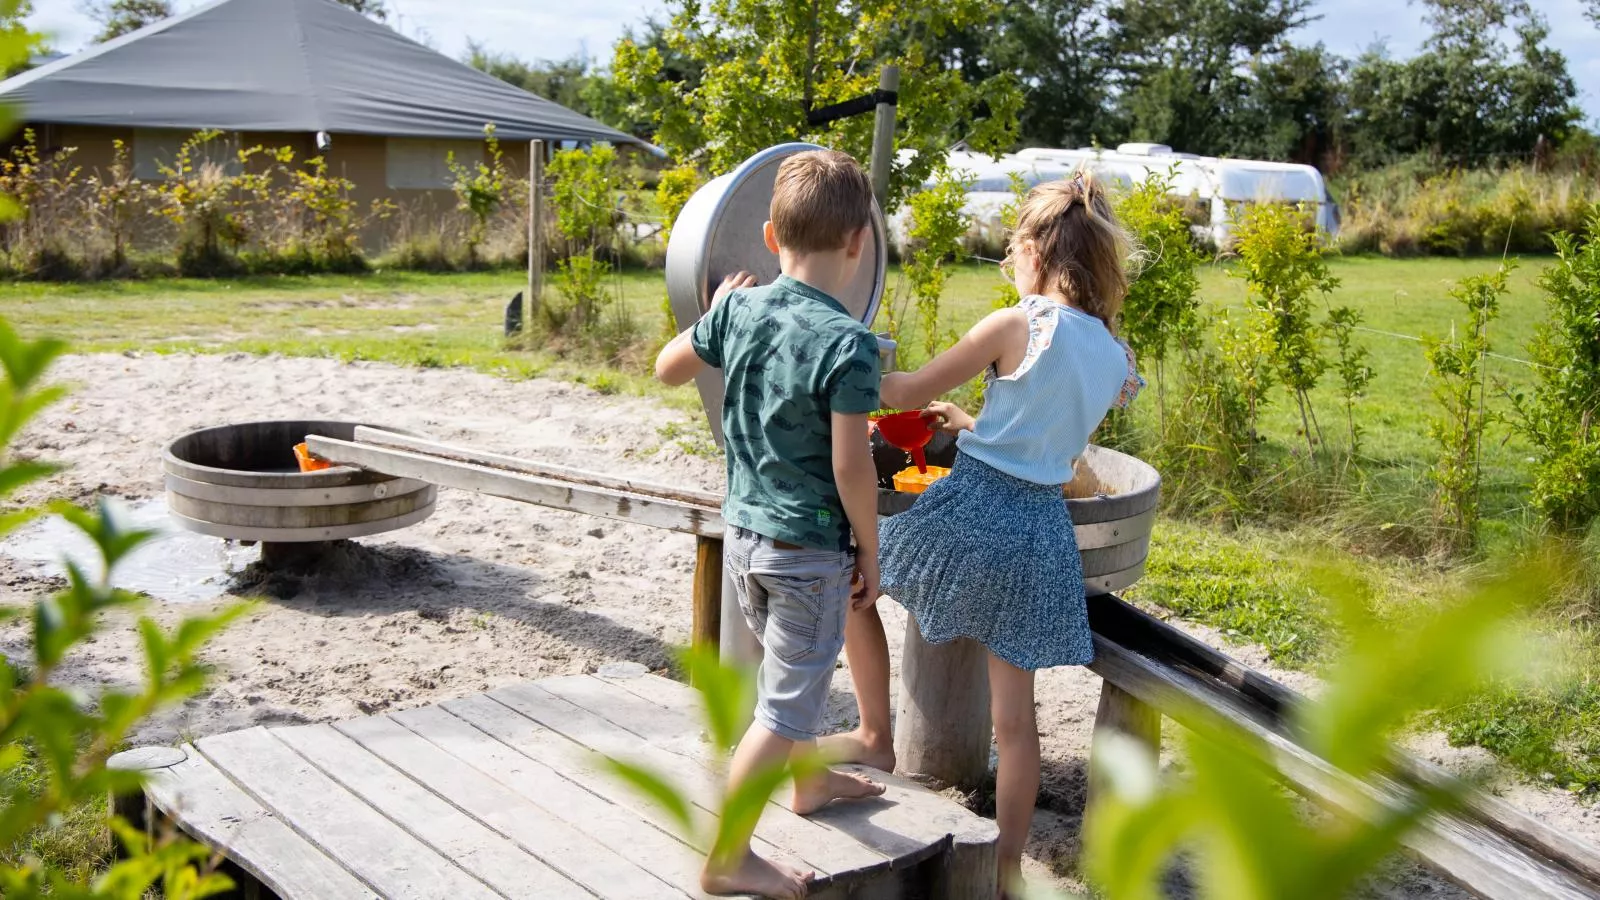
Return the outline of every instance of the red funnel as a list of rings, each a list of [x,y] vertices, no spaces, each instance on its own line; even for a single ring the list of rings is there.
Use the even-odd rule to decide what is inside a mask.
[[[931,422],[925,418],[922,410],[913,410],[883,416],[875,420],[879,434],[890,444],[910,453],[920,472],[925,473],[927,468],[923,447],[932,439],[934,432]]]

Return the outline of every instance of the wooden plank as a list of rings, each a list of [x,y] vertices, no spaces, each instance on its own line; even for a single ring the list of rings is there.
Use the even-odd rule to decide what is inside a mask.
[[[449,712],[434,706],[390,714],[389,718],[497,783],[501,789],[526,799],[599,842],[694,897],[703,898],[697,887],[704,851],[651,824],[623,806],[613,803],[563,775],[556,767],[560,760],[535,760]],[[484,701],[509,716],[515,714],[491,701]]]
[[[1360,817],[1378,805],[1389,806],[1401,802],[1392,784],[1368,784],[1357,781],[1275,731],[1189,675],[1170,669],[1096,634],[1096,659],[1090,668],[1139,699],[1186,724],[1192,710],[1203,707],[1264,742],[1275,770],[1298,792],[1326,806]],[[1404,839],[1404,844],[1439,873],[1487,900],[1594,900],[1600,893],[1554,863],[1530,856],[1524,849],[1476,821],[1438,816],[1430,818]]]
[[[675,825],[651,803],[630,790],[600,764],[599,754],[565,736],[552,731],[503,704],[482,694],[440,704],[444,710],[522,754],[555,769],[565,778],[604,799],[632,812],[659,828],[675,834]],[[696,829],[702,831],[711,820],[704,807],[697,805]],[[414,711],[395,714],[404,724],[410,721]]]
[[[609,757],[650,766],[657,771],[680,775],[679,784],[695,802],[708,810],[716,810],[720,804],[720,791],[713,786],[713,775],[692,757],[670,751],[599,715],[543,689],[551,679],[535,685],[519,685],[492,692],[489,696],[539,723]],[[843,840],[839,835],[776,804],[768,804],[756,835],[801,859],[823,879],[843,873],[864,873],[888,867],[889,859],[853,840]],[[693,740],[676,744],[685,749],[693,747]]]
[[[448,802],[452,806],[508,839],[590,893],[611,900],[652,900],[659,897],[684,897],[682,892],[536,805],[506,790],[502,784],[462,763],[440,748],[401,725],[381,716],[337,723],[336,728],[356,744]],[[515,896],[538,896],[534,894],[511,894]]]
[[[451,445],[365,426],[357,426],[352,440],[357,443],[408,451],[559,481],[602,488],[618,492],[664,498],[719,511],[724,500],[720,494],[692,489],[671,487],[643,481],[613,477],[575,468]]]
[[[807,817],[867,845],[893,859],[898,868],[940,853],[953,839],[981,843],[997,840],[995,822],[981,817],[911,781],[860,766],[840,766],[841,770],[854,772],[885,784],[886,792],[881,800],[833,804]],[[542,680],[540,684],[590,709],[623,721],[653,744],[689,755],[703,766],[714,767],[718,762],[716,750],[703,740],[685,740],[683,736],[697,733],[697,692],[678,683],[652,675],[612,679],[584,676]],[[584,682],[597,682],[610,690],[602,694]],[[774,802],[787,807],[788,798],[780,795]],[[618,687],[627,691],[627,697],[614,696]]]
[[[309,762],[259,728],[204,738],[196,744],[199,752],[285,822],[387,898],[394,900],[490,900],[501,896],[334,782]]]
[[[715,653],[720,642],[721,630],[723,572],[723,538],[696,537],[696,562],[693,581],[692,641],[696,648],[708,648]]]
[[[1397,753],[1401,779],[1408,783],[1455,790],[1465,798],[1464,810],[1466,814],[1533,852],[1547,858],[1593,883],[1600,884],[1600,850],[1574,836],[1557,830],[1499,799],[1475,789],[1430,763],[1404,754]]]
[[[534,848],[527,850],[466,814],[333,727],[325,724],[269,730],[269,734],[318,767],[321,771],[439,853],[507,897],[580,896],[601,891],[588,891],[541,860]]]
[[[725,530],[720,511],[677,501],[566,483],[438,457],[309,435],[307,442],[313,453],[330,461],[471,492],[708,537],[720,537]]]
[[[487,696],[478,695],[441,704],[444,710],[523,755],[556,768],[565,779],[635,815],[664,832],[678,836],[677,824],[663,814],[657,806],[626,786],[600,764],[599,755],[562,735],[555,733]],[[797,866],[805,866],[804,861],[763,841],[758,835],[752,846],[759,854]],[[690,811],[695,818],[695,833],[704,835],[715,820],[705,807],[693,804]],[[683,836],[701,855],[709,850],[708,846],[696,843]],[[395,715],[409,717],[409,712]]]
[[[191,747],[185,747],[188,759],[152,774],[144,790],[156,808],[179,824],[184,831],[219,852],[283,900],[376,900],[377,894],[328,855],[286,825]]]

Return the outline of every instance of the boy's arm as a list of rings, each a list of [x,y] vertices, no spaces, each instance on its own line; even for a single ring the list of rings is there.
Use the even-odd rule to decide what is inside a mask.
[[[720,366],[720,341],[721,323],[717,321],[723,308],[721,301],[733,290],[755,286],[757,280],[746,272],[740,271],[725,278],[713,295],[711,308],[701,320],[672,339],[659,353],[655,368],[656,377],[665,384],[676,386],[691,381],[706,365]]]
[[[681,385],[694,378],[707,365],[692,345],[693,327],[677,335],[664,347],[658,356],[655,366],[656,377],[662,382],[671,386]]]
[[[831,413],[833,470],[836,484],[845,513],[854,534],[857,554],[855,588],[852,594],[852,608],[859,610],[875,602],[878,597],[878,549],[877,476],[870,449],[867,414]]]

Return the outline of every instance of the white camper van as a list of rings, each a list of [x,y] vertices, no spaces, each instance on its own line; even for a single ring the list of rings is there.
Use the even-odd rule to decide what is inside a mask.
[[[1091,170],[1102,179],[1128,186],[1160,173],[1169,178],[1173,194],[1191,198],[1199,205],[1196,229],[1218,246],[1226,246],[1232,238],[1233,220],[1242,209],[1253,203],[1282,201],[1315,207],[1315,225],[1330,238],[1338,233],[1339,212],[1318,169],[1307,165],[1211,157],[1175,152],[1165,144],[1125,143],[1112,150],[1097,148],[1060,149],[1032,148],[996,158],[964,151],[953,151],[948,158],[951,169],[969,180],[966,213],[973,218],[973,237],[993,246],[998,239],[1000,209],[1012,200],[1010,173],[1019,173],[1028,186],[1069,176],[1080,167]],[[898,244],[903,241],[906,211],[903,207],[895,216],[890,229]]]

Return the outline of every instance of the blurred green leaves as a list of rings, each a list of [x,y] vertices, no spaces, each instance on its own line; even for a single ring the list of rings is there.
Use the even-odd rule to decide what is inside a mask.
[[[1184,709],[1179,717],[1191,725],[1183,740],[1187,772],[1158,785],[1151,780],[1157,763],[1151,750],[1119,734],[1100,739],[1095,747],[1095,764],[1108,789],[1088,811],[1085,824],[1085,871],[1106,900],[1153,900],[1163,896],[1162,880],[1181,858],[1189,862],[1200,897],[1209,900],[1330,900],[1346,896],[1399,848],[1403,839],[1429,814],[1449,808],[1461,799],[1445,787],[1409,785],[1397,770],[1391,739],[1421,711],[1456,701],[1491,680],[1513,678],[1533,667],[1519,628],[1519,614],[1556,585],[1573,563],[1555,550],[1533,555],[1433,608],[1398,623],[1374,618],[1360,582],[1335,563],[1313,563],[1309,576],[1336,605],[1346,645],[1326,674],[1325,690],[1293,711],[1287,731],[1301,747],[1339,770],[1321,776],[1346,794],[1342,809],[1312,817],[1279,784],[1286,753],[1208,709]]]
[[[138,689],[107,689],[90,699],[51,680],[74,648],[95,635],[107,610],[137,606],[141,597],[115,587],[111,577],[117,565],[155,536],[150,531],[126,527],[103,500],[93,512],[59,501],[47,510],[64,518],[92,542],[100,564],[91,568],[69,560],[66,590],[35,600],[31,610],[31,657],[25,661],[0,657],[0,896],[21,900],[39,897],[138,900],[154,889],[171,900],[192,900],[228,890],[232,882],[213,870],[208,849],[185,840],[156,840],[116,819],[109,823],[126,850],[125,857],[86,883],[21,850],[41,831],[56,828],[64,813],[90,804],[101,805],[109,793],[130,793],[141,789],[138,773],[109,770],[105,763],[142,719],[201,690],[207,673],[197,656],[204,643],[247,609],[238,605],[209,616],[190,617],[168,631],[149,618],[138,621],[145,673]],[[59,470],[43,461],[14,458],[8,449],[13,438],[36,416],[65,395],[64,389],[43,383],[49,364],[66,349],[59,340],[25,340],[0,321],[0,502]],[[42,511],[27,508],[0,514],[0,535],[17,527]]]

